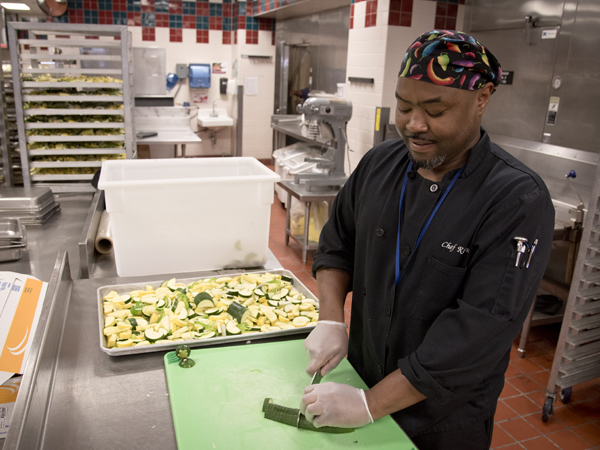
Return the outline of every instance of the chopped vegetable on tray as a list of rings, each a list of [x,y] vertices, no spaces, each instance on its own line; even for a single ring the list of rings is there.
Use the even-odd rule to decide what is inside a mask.
[[[135,290],[127,293],[109,292],[103,299],[104,326],[103,334],[106,338],[106,348],[119,348],[194,340],[201,340],[225,336],[284,330],[316,325],[319,315],[317,301],[306,297],[295,289],[290,278],[277,274],[264,273],[260,274],[245,274],[233,277],[208,278],[187,284],[178,282],[175,278],[166,281],[159,287],[146,286],[144,290]]]

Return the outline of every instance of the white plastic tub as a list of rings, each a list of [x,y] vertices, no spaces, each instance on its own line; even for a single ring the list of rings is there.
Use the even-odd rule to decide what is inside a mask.
[[[106,209],[109,213],[118,276],[138,276],[230,268],[246,268],[262,266],[267,261],[270,215],[274,185],[281,178],[255,159],[248,157],[229,158],[201,158],[104,161],[98,186],[105,191]]]

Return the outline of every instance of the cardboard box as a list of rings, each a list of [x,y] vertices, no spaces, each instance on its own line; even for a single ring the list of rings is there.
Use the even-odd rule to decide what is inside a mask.
[[[0,439],[6,438],[9,429],[10,421],[14,408],[22,379],[20,376],[11,378],[0,386]]]

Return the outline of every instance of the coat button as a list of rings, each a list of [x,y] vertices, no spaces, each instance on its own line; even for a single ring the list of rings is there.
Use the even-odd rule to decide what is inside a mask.
[[[387,316],[391,316],[392,312],[391,308],[388,307],[386,310],[386,314]]]
[[[384,230],[382,229],[377,229],[376,232],[376,236],[378,237],[382,237],[384,234]]]
[[[377,365],[377,368],[380,374],[383,374],[383,369],[381,365]]]
[[[367,293],[366,287],[363,287],[363,288],[362,292],[365,297]]]
[[[414,179],[416,175],[416,174],[413,170],[409,171],[407,175],[410,179]]]
[[[411,251],[411,248],[409,246],[405,246],[402,248],[402,252],[404,256],[406,256],[410,255]]]
[[[438,186],[437,184],[432,184],[434,185],[431,185],[430,190],[433,194],[434,193],[438,190]]]

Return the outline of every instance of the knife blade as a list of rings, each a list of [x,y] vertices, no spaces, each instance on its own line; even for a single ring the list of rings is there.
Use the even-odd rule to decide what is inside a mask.
[[[317,369],[313,375],[313,376],[309,385],[319,384],[323,377],[320,372],[320,369]],[[296,427],[299,428],[301,412],[299,411],[298,413]]]

